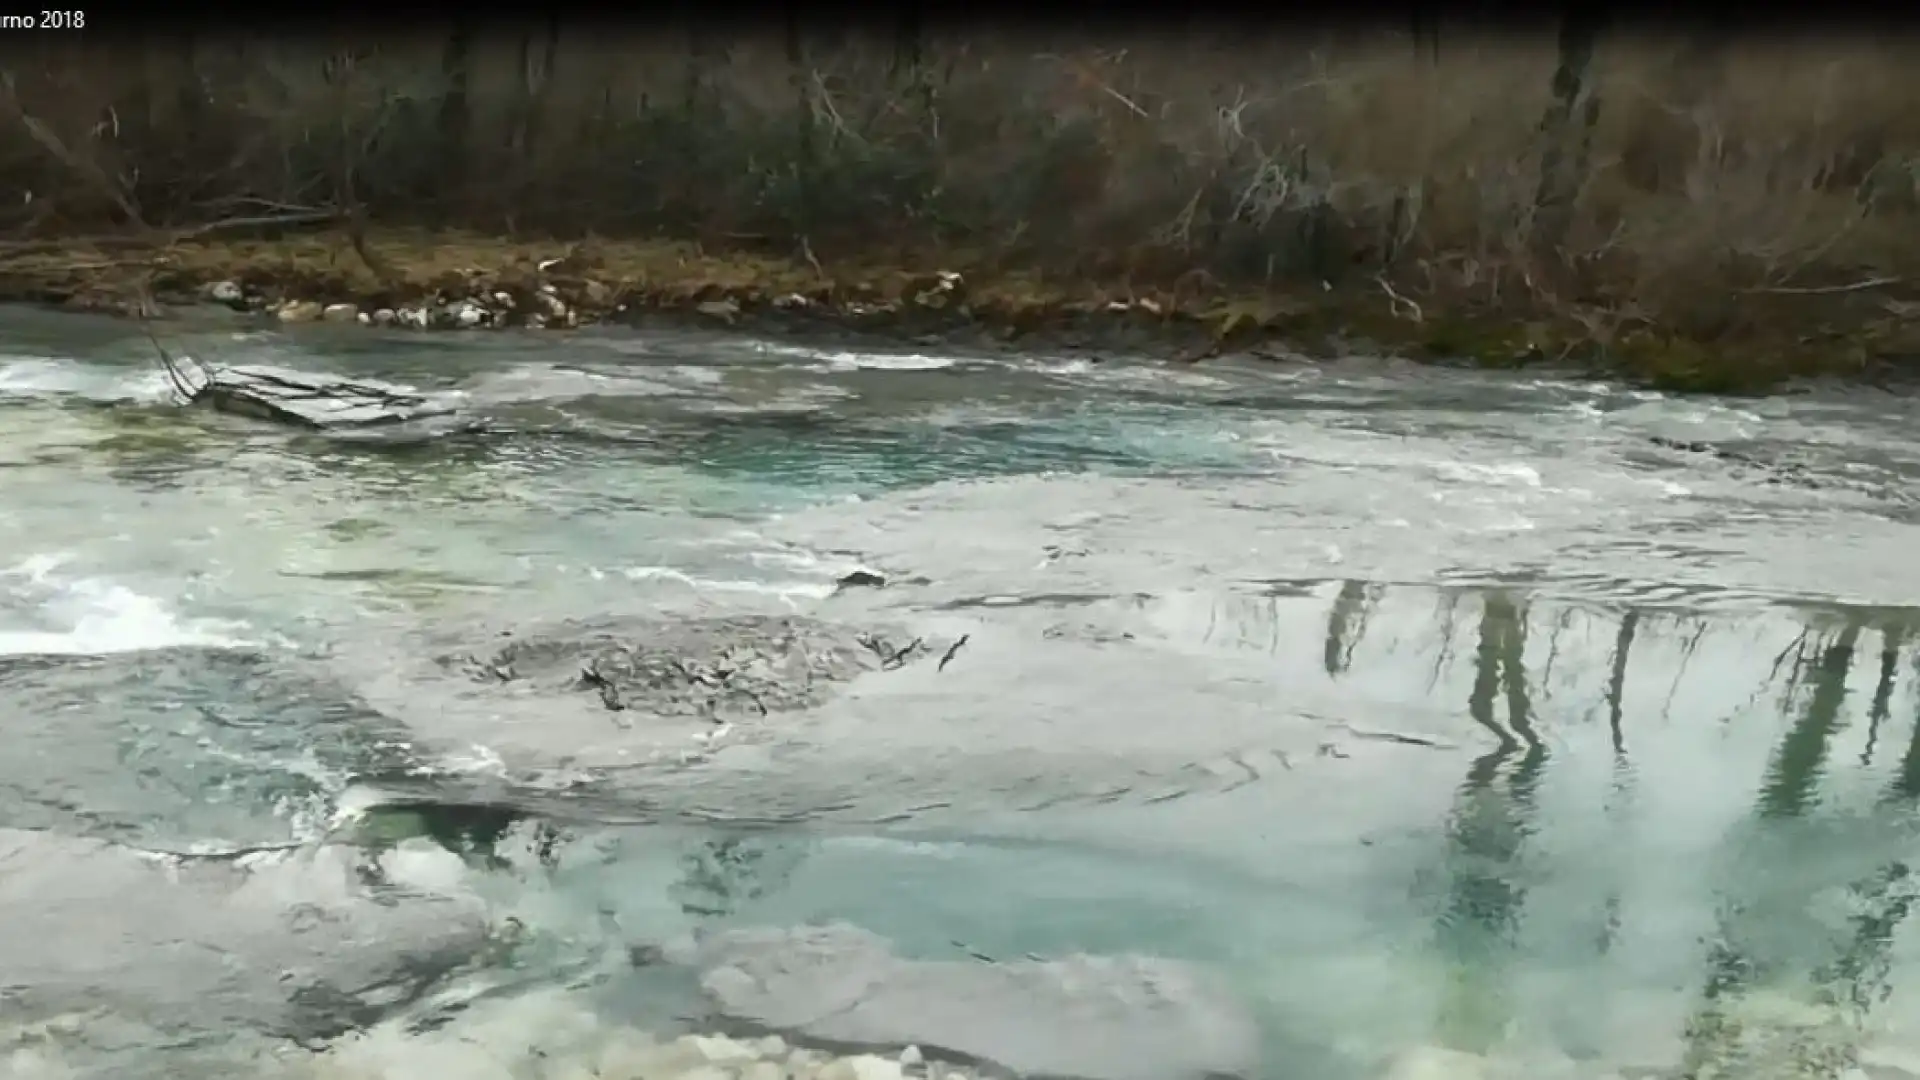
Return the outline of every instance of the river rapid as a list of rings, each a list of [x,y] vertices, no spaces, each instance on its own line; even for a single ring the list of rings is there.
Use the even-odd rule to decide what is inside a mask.
[[[176,407],[137,326],[17,309],[0,316],[0,1077],[667,1078],[750,1080],[1033,1075],[1097,1080],[1920,1076],[1913,858],[1920,835],[1920,433],[1909,398],[1828,388],[1763,400],[1680,398],[1569,379],[1427,370],[1391,361],[1165,365],[1085,354],[1014,355],[688,334],[394,334],[325,326],[281,333],[198,315],[166,328],[169,345],[205,359],[410,383],[485,418],[485,431],[393,444],[336,438]]]

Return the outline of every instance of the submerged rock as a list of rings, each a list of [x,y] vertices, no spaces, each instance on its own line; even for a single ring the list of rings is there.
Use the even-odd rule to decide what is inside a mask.
[[[229,859],[175,860],[95,840],[0,828],[0,960],[9,1011],[33,1017],[101,1008],[160,1027],[231,1032],[249,1030],[294,1037],[329,1035],[378,1019],[475,954],[490,938],[484,910],[475,898],[394,886],[363,886],[356,851],[335,846]]]
[[[477,682],[535,687],[556,693],[596,693],[609,711],[638,710],[664,716],[706,716],[714,719],[808,708],[825,700],[831,687],[871,671],[894,669],[928,654],[924,644],[799,617],[741,616],[720,618],[575,625],[513,637],[488,655],[460,654],[441,658],[443,664],[464,670]]]
[[[427,1028],[397,1018],[339,1040],[314,1060],[315,1070],[294,1072],[287,1080],[389,1080],[542,1078],[546,1080],[828,1080],[833,1077],[867,1080],[921,1076],[943,1080],[971,1080],[970,1072],[929,1062],[925,1071],[908,1072],[894,1060],[870,1055],[839,1059],[819,1051],[791,1050],[778,1037],[743,1042],[721,1035],[690,1034],[673,1037],[620,1023],[580,991],[549,987],[522,994],[483,998]]]
[[[1259,1032],[1243,1004],[1195,967],[1161,958],[1076,956],[1002,963],[914,960],[896,956],[883,939],[856,928],[838,924],[818,927],[738,929],[680,939],[663,948],[666,960],[698,970],[702,988],[716,1010],[731,1020],[786,1033],[804,1041],[860,1047],[926,1047],[931,1055],[978,1060],[1020,1074],[1091,1080],[1175,1080],[1256,1075],[1259,1063]],[[899,1075],[902,1063],[891,1058],[845,1059],[852,1075]]]

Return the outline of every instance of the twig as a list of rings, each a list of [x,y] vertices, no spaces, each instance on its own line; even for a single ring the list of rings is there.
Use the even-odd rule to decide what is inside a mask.
[[[143,332],[158,354],[161,366],[174,393],[185,403],[191,404],[199,399],[199,395],[212,387],[212,378],[196,393],[175,360],[160,341],[151,328],[149,317],[151,302],[147,290],[143,285],[136,303],[138,319]]]
[[[845,136],[855,142],[862,143],[867,141],[847,124],[834,103],[823,76],[819,71],[815,70],[811,73],[816,92],[813,99],[830,122],[836,134]]]
[[[1818,295],[1846,293],[1900,283],[1901,277],[1888,276],[1867,279],[1849,284],[1834,286],[1802,287],[1755,287],[1742,290],[1750,294]]]
[[[953,660],[961,648],[967,644],[970,638],[970,634],[963,634],[950,645],[937,664],[936,672],[944,671],[945,667]]]
[[[124,184],[116,184],[98,162],[82,158],[64,143],[54,132],[38,119],[27,113],[20,103],[11,72],[0,71],[0,89],[4,89],[5,99],[34,142],[114,204],[136,228],[143,232],[149,228],[129,197]],[[118,116],[113,112],[114,135],[118,136]]]
[[[233,217],[174,232],[165,239],[168,243],[194,239],[225,230],[293,225],[331,223],[340,220],[343,216],[340,212],[331,210],[311,210],[276,214]]]
[[[815,255],[811,247],[809,238],[803,235],[800,240],[801,253],[821,281],[826,281],[827,276],[822,265]]]
[[[1390,309],[1396,316],[1400,315],[1403,307],[1409,312],[1413,322],[1424,322],[1423,312],[1419,304],[1398,293],[1386,279],[1383,273],[1375,276],[1375,279],[1389,299]]]
[[[915,638],[905,646],[893,652],[884,659],[882,665],[882,670],[892,670],[902,667],[910,656],[922,647],[923,639]]]
[[[1042,57],[1053,59],[1069,69],[1084,84],[1088,84],[1119,102],[1138,117],[1144,119],[1150,119],[1149,115],[1142,107],[1100,78],[1086,65],[1072,58],[1056,54],[1041,54]]]
[[[339,220],[344,216],[335,211],[302,211],[283,214],[233,217],[183,229],[131,235],[68,238],[55,240],[32,240],[0,243],[0,255],[19,256],[62,251],[84,246],[103,250],[112,248],[125,249],[155,248],[195,239],[226,230],[289,225],[327,223]]]
[[[1391,742],[1405,745],[1436,749],[1457,749],[1453,744],[1435,738],[1392,731],[1361,728],[1348,723],[1341,722],[1335,725],[1358,738],[1369,740]]]

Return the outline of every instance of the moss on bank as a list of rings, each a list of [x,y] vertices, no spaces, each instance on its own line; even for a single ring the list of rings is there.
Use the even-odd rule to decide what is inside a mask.
[[[235,240],[193,239],[142,249],[123,237],[0,247],[0,299],[132,314],[150,297],[164,306],[203,302],[218,293],[240,308],[288,323],[319,319],[327,305],[350,305],[326,316],[448,324],[450,310],[471,305],[480,325],[559,328],[605,322],[641,324],[669,321],[748,329],[852,332],[917,341],[952,341],[1124,351],[1188,363],[1231,353],[1316,359],[1371,352],[1439,364],[1505,369],[1538,367],[1589,372],[1681,391],[1764,392],[1793,377],[1920,374],[1920,320],[1903,317],[1906,304],[1877,296],[1864,304],[1853,291],[1818,291],[1742,301],[1738,316],[1672,327],[1622,321],[1613,326],[1463,300],[1445,307],[1426,295],[1416,301],[1386,287],[1229,287],[1183,279],[1163,283],[1066,277],[1015,268],[963,251],[821,261],[668,241],[520,241],[462,233],[391,230],[365,235],[358,246],[343,232]]]

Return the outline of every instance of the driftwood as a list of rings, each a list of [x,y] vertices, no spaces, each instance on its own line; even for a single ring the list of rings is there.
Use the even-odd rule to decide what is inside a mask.
[[[149,328],[147,334],[176,397],[182,404],[206,407],[221,412],[312,431],[361,430],[424,421],[456,420],[459,411],[397,386],[348,380],[262,366],[223,367],[170,353]]]

